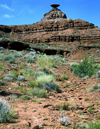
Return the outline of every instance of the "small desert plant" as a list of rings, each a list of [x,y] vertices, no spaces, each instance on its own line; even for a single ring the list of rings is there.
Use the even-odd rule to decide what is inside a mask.
[[[92,104],[90,104],[89,107],[88,111],[92,114],[94,113],[94,108]]]
[[[20,74],[27,78],[34,77],[35,74],[33,69],[29,69],[23,70],[24,69],[20,70],[19,69],[19,74]]]
[[[45,90],[42,90],[39,88],[34,87],[34,88],[29,89],[29,94],[35,96],[39,97],[40,98],[46,98],[47,96],[47,94]]]
[[[21,70],[22,69],[22,65],[20,63],[19,65],[19,69]]]
[[[15,62],[14,58],[12,56],[8,55],[7,55],[3,57],[5,58],[4,59],[5,61],[9,61],[9,63],[14,62]]]
[[[8,103],[8,102],[3,99],[0,99],[0,123],[9,121],[10,119],[14,117],[15,113],[13,110],[12,108],[11,110],[11,107]]]
[[[26,88],[24,87],[19,87],[19,89],[22,93],[26,94]]]
[[[87,57],[85,56],[83,61],[78,65],[76,65],[76,64],[71,67],[70,70],[74,72],[73,73],[80,77],[82,77],[84,73],[85,76],[89,76],[89,77],[94,74],[98,71],[97,69],[98,65],[94,65],[95,60],[94,57],[91,61],[87,61]]]
[[[57,104],[56,107],[57,109],[62,110],[68,110],[69,108],[69,103],[67,102],[61,102]]]
[[[37,86],[37,82],[35,81],[30,81],[29,84],[31,87],[36,87]]]
[[[39,104],[41,104],[41,101],[36,99],[38,98],[35,96],[33,100],[35,102]]]
[[[63,63],[65,62],[63,58],[62,57],[59,57],[55,58],[56,61],[62,64]]]
[[[0,71],[3,71],[4,69],[2,64],[0,62]]]
[[[26,100],[30,100],[30,96],[26,95],[22,95],[21,97],[20,95],[20,98]]]
[[[34,59],[29,58],[29,59],[26,60],[27,63],[34,63]]]
[[[56,64],[53,60],[52,58],[46,56],[42,56],[37,58],[37,62],[38,66],[42,69],[46,69],[44,68],[48,69],[52,67],[55,67],[56,65]]]
[[[16,61],[12,58],[13,59],[9,59],[8,62],[12,64],[16,63],[14,62]]]
[[[88,129],[100,129],[100,122],[98,121],[94,123],[93,122],[89,123],[88,127],[85,128]]]
[[[58,120],[62,125],[67,126],[68,126],[69,122],[68,123],[69,118],[65,116],[60,116]]]
[[[17,78],[19,75],[19,73],[15,71],[11,71],[8,73],[15,75]]]
[[[13,57],[15,58],[19,58],[20,57],[19,53],[13,53]]]
[[[71,83],[66,83],[65,88],[70,86],[71,85],[73,84]]]
[[[64,80],[68,80],[70,78],[67,76],[63,75],[60,77]]]
[[[94,90],[99,89],[98,85],[96,85],[94,86],[93,87]]]
[[[37,77],[35,81],[37,81],[35,82],[39,84],[37,85],[40,85],[47,82],[54,82],[55,80],[54,76],[52,75],[47,75],[43,74],[45,75],[41,75]]]

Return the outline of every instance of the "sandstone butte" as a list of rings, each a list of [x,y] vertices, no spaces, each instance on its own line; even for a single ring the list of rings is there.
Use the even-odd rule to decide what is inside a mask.
[[[99,28],[93,24],[80,19],[75,20],[69,19],[67,19],[67,16],[61,10],[57,8],[60,5],[56,4],[52,4],[53,9],[44,15],[44,17],[38,22],[33,24],[27,25],[16,25],[10,26],[0,25],[0,34],[5,37],[10,39],[15,40],[26,43],[28,43],[32,44],[31,46],[35,44],[39,44],[38,45],[41,43],[45,44],[49,44],[62,45],[62,43],[63,41],[66,45],[70,43],[70,46],[74,44],[77,48],[80,45],[85,47],[86,46],[93,46],[93,44],[97,44],[99,46],[98,44],[100,43],[100,28]],[[16,45],[16,42],[15,43]],[[76,43],[77,42],[79,43]],[[69,50],[70,52],[70,49]]]

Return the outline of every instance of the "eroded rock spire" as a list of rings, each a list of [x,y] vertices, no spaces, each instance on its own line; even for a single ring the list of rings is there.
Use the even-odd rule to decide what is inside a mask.
[[[58,20],[62,20],[67,19],[66,13],[65,15],[61,10],[57,8],[57,7],[61,6],[58,4],[51,4],[51,8],[52,7],[54,8],[48,12],[49,13],[44,14],[44,18],[40,20],[43,21],[47,21]]]

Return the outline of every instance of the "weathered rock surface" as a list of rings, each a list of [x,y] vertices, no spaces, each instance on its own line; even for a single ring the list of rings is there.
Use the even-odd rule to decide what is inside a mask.
[[[97,27],[93,24],[80,19],[75,20],[69,19],[67,19],[67,16],[61,10],[56,7],[59,5],[55,6],[54,3],[52,7],[54,7],[52,10],[45,14],[43,19],[40,20],[42,21],[33,24],[27,25],[6,26],[0,25],[0,37],[5,36],[3,37],[9,38],[14,40],[18,40],[19,42],[10,42],[8,46],[11,47],[15,48],[22,45],[22,43],[19,43],[21,42],[34,43],[32,44],[39,43],[45,43],[43,44],[50,43],[54,43],[54,42],[58,44],[58,42],[72,42],[72,43],[77,41],[81,43],[81,44],[85,44],[86,43],[90,45],[96,43],[100,43],[100,28]],[[8,43],[8,41],[4,41],[3,46],[7,45]],[[26,47],[26,45],[23,46]],[[0,43],[1,45],[1,41]]]

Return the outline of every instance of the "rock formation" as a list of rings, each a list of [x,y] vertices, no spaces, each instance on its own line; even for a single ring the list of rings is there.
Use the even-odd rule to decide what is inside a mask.
[[[58,4],[52,4],[51,6],[54,8],[50,11],[49,12],[49,13],[44,14],[44,18],[42,19],[41,20],[41,21],[45,21],[46,23],[46,21],[57,20],[62,20],[67,18],[66,15],[67,14],[64,14],[60,9],[56,8],[61,5]]]
[[[44,15],[44,18],[41,19],[41,21],[33,24],[27,25],[6,26],[0,25],[0,37],[1,35],[3,36],[14,40],[18,40],[21,42],[23,42],[35,44],[41,43],[48,44],[52,43],[58,45],[58,44],[62,45],[62,42],[65,42],[67,45],[69,42],[73,43],[78,41],[81,44],[86,44],[90,45],[93,44],[100,43],[100,28],[97,27],[93,24],[80,19],[75,20],[69,19],[67,19],[67,16],[61,10],[57,8],[60,5],[56,4],[52,4],[53,9]]]

